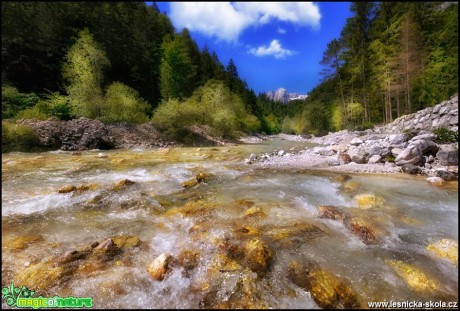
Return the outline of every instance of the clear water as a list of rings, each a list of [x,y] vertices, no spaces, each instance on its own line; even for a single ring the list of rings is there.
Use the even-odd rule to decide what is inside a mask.
[[[348,284],[365,308],[368,301],[401,301],[458,300],[458,267],[447,260],[437,257],[426,249],[427,245],[442,239],[458,240],[458,189],[456,183],[447,188],[438,188],[428,185],[423,179],[409,176],[385,176],[353,175],[351,180],[358,186],[352,191],[346,191],[341,183],[333,181],[334,174],[296,170],[259,169],[243,164],[243,159],[254,153],[304,148],[306,144],[273,139],[261,144],[224,147],[180,148],[148,150],[83,151],[78,156],[68,152],[26,153],[10,153],[2,155],[2,286],[8,285],[26,267],[94,242],[121,235],[135,235],[145,244],[116,263],[108,263],[105,268],[90,274],[76,273],[68,280],[50,287],[44,294],[79,297],[93,297],[93,306],[99,308],[191,308],[247,305],[227,304],[241,293],[250,293],[252,305],[270,308],[317,308],[318,304],[306,290],[294,284],[287,275],[287,268],[292,259],[301,262],[312,261]],[[261,277],[247,269],[217,271],[215,266],[220,254],[219,243],[226,239],[239,246],[253,237],[259,237],[274,253],[267,275]],[[378,239],[375,244],[366,244],[342,223],[320,217],[319,206],[333,205],[355,217],[363,218],[376,230]],[[153,280],[147,272],[147,266],[160,254],[166,252],[177,258],[186,249],[200,254],[197,266],[186,274],[183,267],[175,266],[162,282]],[[422,292],[415,290],[388,264],[388,260],[399,260],[418,268],[439,285],[435,291]],[[358,208],[354,196],[361,193],[370,193],[383,198],[383,206],[364,210]],[[193,189],[184,189],[181,183],[194,178],[200,170],[211,174],[215,177]],[[97,188],[77,194],[61,194],[56,191],[65,185],[97,184]],[[31,235],[43,237],[20,250],[10,247],[15,238]],[[135,181],[134,185],[123,191],[110,191],[113,184],[124,179]],[[259,208],[263,214],[244,216],[248,207],[242,199]],[[205,207],[200,211],[184,213],[184,205],[194,203]],[[97,195],[103,196],[102,203],[93,207],[89,202]],[[320,234],[301,229],[311,225],[318,227]],[[279,236],[280,228],[288,228],[288,235]],[[249,289],[241,290],[242,280],[247,281]],[[242,228],[252,228],[254,232],[244,233]],[[97,157],[101,152],[108,157]]]

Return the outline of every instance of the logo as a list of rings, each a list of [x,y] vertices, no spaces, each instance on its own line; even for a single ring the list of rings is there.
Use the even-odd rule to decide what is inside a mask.
[[[32,297],[36,293],[30,290],[24,285],[21,287],[15,287],[12,281],[10,287],[2,287],[2,301],[6,300],[7,306],[22,308],[31,308],[35,309],[42,308],[92,308],[92,298],[84,297],[85,298],[73,297],[60,297],[56,295],[49,298],[40,296],[38,297]]]

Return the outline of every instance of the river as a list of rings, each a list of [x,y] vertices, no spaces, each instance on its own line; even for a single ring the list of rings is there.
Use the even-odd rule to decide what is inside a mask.
[[[440,241],[458,242],[458,183],[442,188],[431,186],[421,178],[411,176],[353,175],[346,177],[335,173],[301,170],[263,169],[242,163],[251,154],[283,149],[299,151],[309,144],[275,139],[256,144],[218,147],[189,147],[148,150],[138,149],[103,151],[93,150],[79,152],[9,153],[2,155],[2,287],[14,282],[22,282],[45,297],[91,297],[95,308],[277,308],[368,307],[368,302],[386,301],[401,302],[458,301],[458,263],[435,253],[428,246]],[[60,255],[68,251],[84,249],[93,243],[122,236],[133,240],[109,256],[82,255],[63,264]],[[147,270],[152,261],[164,252],[173,257],[163,280],[154,280]],[[85,186],[66,193],[57,192],[65,185]],[[35,268],[43,275],[38,277],[30,271]],[[365,203],[357,203],[362,196],[369,198]],[[182,183],[192,183],[186,189]]]

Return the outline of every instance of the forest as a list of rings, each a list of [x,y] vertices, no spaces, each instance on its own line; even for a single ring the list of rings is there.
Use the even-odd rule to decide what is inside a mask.
[[[34,118],[43,120],[54,117],[64,120],[82,117],[97,119],[105,123],[127,122],[138,123],[153,121],[167,137],[187,141],[189,127],[195,124],[210,125],[215,135],[232,139],[243,133],[287,133],[319,135],[343,129],[362,129],[389,122],[398,117],[437,104],[458,92],[458,3],[438,2],[355,2],[351,4],[352,17],[348,18],[340,36],[329,42],[321,63],[324,68],[321,82],[310,91],[307,99],[292,101],[285,105],[271,101],[262,93],[257,95],[238,74],[238,69],[232,59],[224,66],[216,53],[203,46],[201,50],[186,29],[176,30],[167,16],[159,11],[155,3],[149,6],[142,2],[2,2],[2,119]],[[12,125],[2,121],[2,137]]]

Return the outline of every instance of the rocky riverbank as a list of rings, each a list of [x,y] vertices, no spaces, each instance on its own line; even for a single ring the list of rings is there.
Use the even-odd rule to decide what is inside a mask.
[[[458,180],[458,142],[452,143],[439,143],[438,136],[431,131],[417,126],[421,115],[429,116],[431,124],[437,124],[433,128],[445,128],[452,130],[458,130],[458,97],[454,97],[449,101],[444,102],[439,105],[411,115],[405,116],[382,128],[371,129],[364,131],[351,131],[345,130],[320,137],[305,138],[300,136],[282,134],[278,136],[284,139],[304,141],[319,145],[296,152],[281,150],[275,150],[271,153],[253,154],[245,160],[245,164],[263,167],[305,168],[354,173],[406,173],[428,176],[427,181],[436,185],[442,185],[446,181]],[[414,124],[412,128],[398,126],[401,124]],[[399,128],[404,128],[404,132],[398,132]],[[433,117],[433,110],[439,119]],[[251,141],[247,137],[246,142]]]

